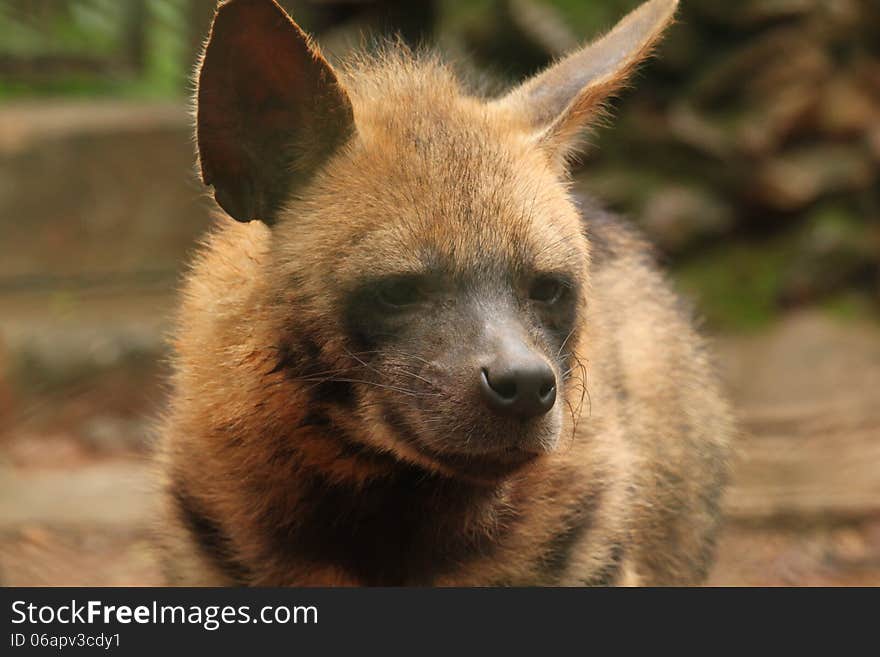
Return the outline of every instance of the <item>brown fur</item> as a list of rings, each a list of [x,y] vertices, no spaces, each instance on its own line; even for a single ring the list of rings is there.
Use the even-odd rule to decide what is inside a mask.
[[[559,170],[559,157],[515,110],[523,92],[489,103],[466,92],[444,65],[395,50],[354,64],[338,74],[355,117],[355,135],[291,194],[271,229],[262,222],[238,223],[220,214],[186,281],[174,339],[174,390],[162,433],[160,460],[165,503],[164,560],[170,584],[397,585],[687,584],[701,582],[710,564],[731,424],[701,341],[638,237],[588,201],[576,207]],[[424,267],[426,260],[441,262],[449,275],[491,280],[497,271],[566,270],[577,280],[574,327],[557,352],[537,333],[530,336],[554,361],[560,388],[556,412],[533,432],[542,454],[525,465],[483,477],[481,456],[444,458],[470,442],[486,415],[471,405],[457,376],[437,367],[429,344],[421,361],[386,351],[379,362],[354,344],[346,322],[346,294],[367,278]],[[477,338],[457,322],[437,329],[455,344],[467,345]],[[428,404],[446,433],[436,431],[417,407]],[[637,58],[653,43],[654,35],[638,40]],[[626,59],[620,76],[634,65]],[[416,443],[402,434],[419,433]]]

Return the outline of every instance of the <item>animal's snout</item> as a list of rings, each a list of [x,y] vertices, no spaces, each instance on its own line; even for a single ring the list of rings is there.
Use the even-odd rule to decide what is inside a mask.
[[[537,354],[522,349],[516,354],[500,354],[480,370],[480,389],[483,400],[495,413],[526,419],[544,415],[553,408],[556,398],[556,379],[554,371],[546,361]]]

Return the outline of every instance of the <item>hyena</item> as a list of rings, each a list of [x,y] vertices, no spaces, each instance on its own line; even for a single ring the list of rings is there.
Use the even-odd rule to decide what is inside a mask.
[[[230,0],[219,5],[198,74],[197,139],[201,176],[222,209],[185,282],[173,343],[172,395],[162,429],[163,561],[169,583],[195,585],[542,585],[689,584],[703,581],[711,561],[732,426],[703,343],[636,232],[571,190],[567,170],[584,131],[656,43],[675,13],[676,0],[650,0],[622,19],[612,31],[501,96],[486,97],[468,89],[441,59],[393,45],[335,68],[274,0]]]

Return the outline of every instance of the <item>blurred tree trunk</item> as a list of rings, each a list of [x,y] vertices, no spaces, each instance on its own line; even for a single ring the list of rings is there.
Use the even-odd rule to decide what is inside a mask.
[[[213,17],[218,0],[188,0],[188,25],[189,61],[191,67],[197,61],[201,54]]]
[[[149,15],[146,0],[128,0],[125,4],[124,24],[122,32],[124,58],[128,66],[136,75],[140,75],[146,69],[147,55],[147,27]]]
[[[435,23],[437,19],[437,12],[435,4],[432,0],[423,0],[419,2],[412,2],[408,0],[388,0],[378,3],[384,25],[390,32],[399,33],[406,42],[415,45],[428,42],[432,39]]]
[[[314,31],[321,32],[337,28],[345,24],[359,23],[363,27],[370,27],[383,34],[398,34],[408,43],[415,46],[432,40],[438,16],[437,4],[435,0],[420,0],[416,2],[409,0],[313,0],[300,3],[310,10]]]

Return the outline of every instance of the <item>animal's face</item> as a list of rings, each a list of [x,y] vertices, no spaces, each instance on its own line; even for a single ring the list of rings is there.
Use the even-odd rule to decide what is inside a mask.
[[[580,404],[582,372],[575,352],[588,280],[588,244],[564,186],[540,150],[511,130],[502,117],[464,102],[434,116],[426,106],[421,131],[361,130],[349,148],[328,163],[327,172],[313,183],[307,203],[295,203],[278,216],[276,257],[285,304],[309,315],[308,327],[291,331],[319,336],[328,377],[352,381],[354,401],[339,412],[357,415],[362,426],[370,426],[373,443],[457,472],[501,474],[556,447],[565,418]],[[341,194],[339,180],[347,181]]]
[[[577,352],[588,294],[589,244],[564,183],[563,161],[582,123],[650,46],[676,4],[651,0],[594,47],[567,59],[498,101],[487,102],[462,95],[447,71],[437,64],[392,57],[369,68],[353,69],[341,80],[271,0],[233,0],[220,8],[199,81],[199,144],[204,179],[214,185],[218,202],[238,219],[260,218],[274,224],[271,280],[279,333],[291,378],[318,391],[312,402],[348,438],[447,473],[480,480],[502,476],[556,447],[567,417],[575,420],[585,388]],[[278,64],[265,73],[269,45]]]

